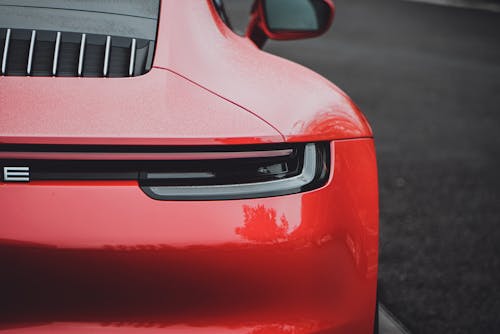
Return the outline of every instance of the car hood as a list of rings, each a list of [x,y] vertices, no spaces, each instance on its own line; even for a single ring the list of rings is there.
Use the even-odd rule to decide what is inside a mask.
[[[171,70],[234,102],[268,122],[281,132],[287,141],[304,141],[372,137],[372,132],[365,118],[349,97],[329,81],[311,70],[292,62],[259,50],[249,39],[236,35],[223,23],[209,1],[186,1],[164,0],[162,6],[158,35],[158,43],[155,57],[154,66]]]
[[[169,71],[153,68],[147,75],[133,78],[66,78],[28,77],[0,77],[0,143],[47,144],[117,144],[140,145],[152,144],[171,145],[207,145],[273,142],[279,142],[283,140],[279,132],[266,123],[242,108]]]

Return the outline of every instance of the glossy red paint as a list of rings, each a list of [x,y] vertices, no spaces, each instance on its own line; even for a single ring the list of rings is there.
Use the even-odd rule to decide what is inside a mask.
[[[270,123],[284,135],[287,141],[313,141],[365,137],[371,137],[372,133],[364,117],[349,97],[330,82],[307,68],[259,50],[249,39],[236,35],[220,19],[209,1],[186,1],[164,0],[162,4],[162,15],[159,26],[159,38],[161,42],[156,51],[154,66],[175,72],[215,93],[228,99]],[[324,124],[321,132],[315,131],[319,124]],[[175,31],[182,31],[183,33],[171,33]]]
[[[158,69],[154,69],[146,75],[134,78],[90,78],[0,77],[0,143],[79,144],[108,144],[201,145],[277,142],[283,141],[281,134],[264,122],[232,103],[228,102],[168,71]]]
[[[323,77],[299,65],[261,51],[248,38],[237,36],[223,24],[209,0],[163,0],[153,69],[144,76],[132,78],[74,78],[0,77],[0,144],[193,145],[225,145],[321,141],[331,141],[332,165],[329,182],[320,189],[298,194],[258,199],[178,202],[152,200],[132,181],[113,181],[0,183],[0,332],[5,333],[212,333],[285,334],[334,333],[372,333],[376,292],[378,244],[378,208],[376,163],[371,128],[351,99]]]
[[[323,330],[329,333],[372,333],[377,273],[378,203],[374,146],[371,138],[332,142],[332,170],[329,183],[320,189],[300,194],[261,199],[201,202],[157,202],[147,197],[134,182],[34,182],[30,184],[0,184],[0,200],[3,209],[0,230],[0,264],[5,269],[0,276],[0,327],[6,333],[37,333],[50,332],[79,333],[90,330],[96,333],[265,333],[312,333]]]

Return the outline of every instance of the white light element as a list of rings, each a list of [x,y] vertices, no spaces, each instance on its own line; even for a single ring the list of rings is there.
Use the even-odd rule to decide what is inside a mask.
[[[7,29],[5,41],[4,46],[2,62],[1,69],[2,75],[6,74],[6,69],[8,52],[9,48],[11,32],[11,29]]]
[[[36,35],[36,30],[32,30],[30,45],[29,52],[27,67],[27,75],[31,75],[32,63],[35,45]]]
[[[134,38],[131,43],[131,49],[129,67],[129,76],[133,76],[134,72],[135,63],[136,47],[136,39]]]
[[[83,72],[83,66],[85,49],[86,39],[86,34],[82,34],[81,37],[80,49],[78,67],[78,76],[82,76]]]
[[[61,32],[57,32],[57,34],[55,44],[53,62],[52,75],[55,76],[57,72],[58,62],[59,53],[61,37]]]
[[[29,182],[30,180],[30,174],[29,167],[4,167],[3,171],[3,177],[4,181],[9,182],[11,181],[16,182]]]
[[[103,71],[103,76],[107,76],[108,74],[109,66],[109,62],[111,43],[111,36],[108,35],[106,39],[105,52],[104,62]]]

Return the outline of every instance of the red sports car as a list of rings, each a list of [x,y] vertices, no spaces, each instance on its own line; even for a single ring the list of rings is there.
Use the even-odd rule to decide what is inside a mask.
[[[316,36],[328,30],[335,10],[331,0],[255,0],[245,37],[231,31],[221,0],[213,0],[0,0],[0,269],[0,333],[96,333],[151,334],[162,333],[303,333],[373,333],[376,320],[378,248],[378,197],[375,153],[371,127],[351,99],[328,80],[304,67],[260,50],[267,39],[296,39]]]

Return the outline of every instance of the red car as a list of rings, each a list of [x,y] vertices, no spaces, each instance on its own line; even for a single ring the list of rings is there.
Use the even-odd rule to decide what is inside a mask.
[[[245,37],[230,30],[221,2],[209,0],[88,1],[80,0],[0,0],[0,169],[0,333],[111,333],[138,334],[175,333],[374,333],[378,256],[378,202],[376,162],[372,131],[361,112],[346,94],[321,76],[301,66],[260,50],[267,39],[301,39],[320,35],[330,27],[335,9],[331,0],[256,0]]]

